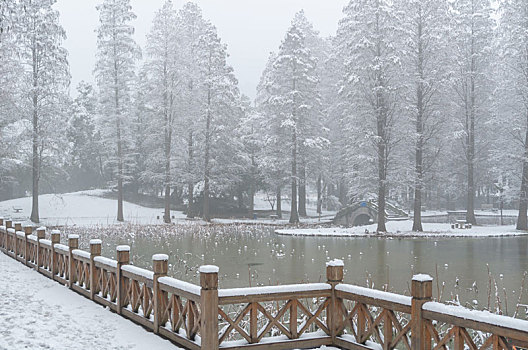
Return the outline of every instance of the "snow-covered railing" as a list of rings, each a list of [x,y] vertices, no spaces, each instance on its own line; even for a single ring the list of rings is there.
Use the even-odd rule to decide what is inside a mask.
[[[117,246],[117,261],[101,256],[102,241],[98,239],[90,240],[90,252],[79,250],[79,236],[69,235],[67,245],[60,244],[60,231],[51,231],[50,239],[46,241],[46,228],[40,226],[33,235],[34,228],[0,218],[0,250],[30,267],[104,306],[185,348],[210,350],[225,349],[289,349],[337,346],[343,349],[384,349],[431,350],[448,349],[463,350],[528,348],[528,321],[434,302],[432,298],[432,278],[426,275],[415,275],[412,280],[411,297],[342,283],[344,267],[341,260],[330,261],[326,267],[327,283],[317,283],[247,288],[218,289],[218,266],[200,266],[200,286],[168,277],[168,255],[160,254],[153,255],[153,271],[130,265],[130,246]]]

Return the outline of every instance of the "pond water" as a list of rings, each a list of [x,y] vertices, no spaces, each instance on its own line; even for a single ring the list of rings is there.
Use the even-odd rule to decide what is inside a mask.
[[[345,282],[363,286],[369,286],[409,295],[412,273],[427,273],[434,277],[433,296],[444,301],[459,300],[463,305],[487,309],[489,297],[490,309],[497,309],[499,304],[502,312],[512,315],[519,300],[519,296],[524,272],[528,270],[528,236],[496,238],[449,238],[427,239],[408,238],[404,239],[320,237],[296,237],[275,235],[273,227],[255,226],[183,227],[157,232],[155,228],[145,233],[104,235],[103,256],[115,256],[115,244],[131,244],[131,261],[140,267],[151,268],[151,256],[156,253],[169,253],[169,275],[198,284],[197,267],[203,264],[214,264],[220,267],[220,288],[325,281],[325,262],[334,258],[343,259],[345,264]],[[520,299],[520,304],[528,304],[528,290]],[[519,313],[526,318],[525,308],[521,307]]]

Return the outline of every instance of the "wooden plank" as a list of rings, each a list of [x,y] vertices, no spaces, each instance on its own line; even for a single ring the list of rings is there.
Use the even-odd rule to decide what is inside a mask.
[[[340,337],[337,337],[334,345],[338,346],[343,349],[352,350],[372,350],[372,348],[365,345],[350,341]]]
[[[200,294],[196,294],[170,286],[167,285],[160,282],[159,281],[159,286],[161,291],[167,292],[174,295],[185,298],[189,300],[192,300],[196,302],[200,302]]]
[[[159,330],[159,334],[177,345],[182,346],[190,350],[201,350],[201,348],[199,344],[192,341],[184,337],[179,334],[175,333],[164,327],[160,327]]]
[[[49,271],[43,268],[38,268],[38,272],[42,274],[51,279],[52,278],[52,274],[51,271]]]
[[[88,298],[90,298],[90,294],[89,290],[87,290],[80,286],[75,283],[74,282],[71,286],[71,289]]]
[[[101,296],[97,294],[95,295],[94,296],[94,301],[104,306],[108,307],[112,310],[115,311],[116,309],[116,304],[106,299],[101,297]]]
[[[396,303],[392,301],[380,299],[364,296],[342,291],[336,290],[336,297],[346,300],[350,300],[359,302],[371,306],[375,306],[391,310],[405,313],[410,314],[411,312],[411,306],[406,304]]]
[[[134,313],[127,309],[123,307],[121,310],[121,315],[145,327],[151,330],[153,330],[153,321],[150,320],[135,313]]]
[[[263,343],[236,345],[230,346],[229,343],[224,343],[220,345],[220,349],[238,350],[247,349],[260,349],[279,350],[283,350],[309,348],[320,347],[324,345],[328,346],[332,344],[332,338],[329,336],[324,336],[320,337],[314,338],[294,339],[275,341],[267,341]]]
[[[522,332],[522,331],[483,322],[477,322],[472,320],[468,320],[463,318],[430,311],[423,310],[422,313],[424,318],[450,324],[459,327],[468,328],[473,330],[477,330],[498,335],[528,343],[528,332]]]
[[[309,298],[314,298],[318,297],[325,298],[331,296],[331,290],[319,290],[315,291],[304,291],[298,292],[276,293],[272,293],[259,295],[237,296],[227,296],[219,297],[219,305],[234,304],[241,304],[257,302],[276,301]]]
[[[143,276],[129,271],[123,270],[121,272],[122,276],[138,282],[141,283],[146,284],[149,288],[153,288],[153,280],[149,278],[147,278]]]

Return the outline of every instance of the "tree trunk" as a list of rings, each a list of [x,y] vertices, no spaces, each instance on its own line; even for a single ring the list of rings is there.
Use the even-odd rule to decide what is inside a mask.
[[[33,69],[33,117],[32,154],[32,210],[30,218],[34,223],[39,223],[39,207],[38,203],[39,191],[40,163],[38,151],[38,89],[37,91],[38,83],[37,54],[34,42],[34,47],[32,51]]]
[[[423,64],[422,31],[422,23],[419,21],[417,30],[418,40],[418,70],[417,99],[416,132],[417,136],[415,152],[415,188],[414,199],[413,222],[412,231],[423,231],[421,214],[423,181],[423,154],[424,132],[423,128],[424,118],[424,96],[423,83],[424,79]],[[418,5],[420,14],[419,18],[421,18],[421,5]]]
[[[210,221],[210,205],[209,200],[210,192],[209,194],[210,178],[210,137],[211,117],[211,113],[210,109],[211,105],[211,91],[209,88],[207,96],[207,106],[208,106],[206,118],[205,142],[204,167],[204,180],[203,203],[203,219],[206,221]]]
[[[291,209],[289,223],[294,224],[299,223],[299,217],[297,209],[297,139],[296,130],[294,129],[292,133],[292,152],[291,175]]]
[[[250,218],[254,218],[254,199],[256,188],[256,178],[255,180],[256,174],[256,164],[254,155],[252,153],[251,160],[252,167],[251,170],[251,181],[249,191],[249,212]]]
[[[276,199],[277,201],[276,214],[279,219],[282,219],[282,206],[281,189],[281,185],[277,186]]]
[[[298,215],[302,217],[306,217],[307,216],[306,207],[306,170],[304,162],[303,162],[299,170],[299,185],[298,196],[299,200],[298,205]]]
[[[188,141],[188,170],[189,180],[187,185],[188,187],[188,199],[187,218],[194,218],[193,206],[194,204],[194,185],[192,180],[193,170],[193,133],[194,132],[190,131]]]
[[[519,211],[516,229],[521,230],[528,230],[528,219],[527,215],[528,207],[528,112],[527,114],[527,121],[525,139],[525,147],[523,157],[522,175],[520,191],[519,206]]]
[[[378,163],[379,169],[378,196],[378,219],[377,232],[386,232],[386,220],[385,216],[386,198],[386,180],[385,157],[385,146],[381,141],[378,147],[379,156]]]
[[[165,66],[165,72],[164,87],[165,89],[163,98],[164,98],[165,129],[164,147],[165,155],[165,188],[164,211],[164,223],[171,223],[170,206],[171,202],[170,189],[170,184],[171,178],[170,174],[171,162],[171,153],[172,131],[172,93],[170,99],[170,105],[169,103],[167,75],[167,69]]]
[[[470,78],[470,102],[469,119],[467,127],[467,173],[467,208],[466,221],[476,226],[476,220],[474,210],[475,191],[474,176],[475,148],[475,92],[475,70],[476,68],[474,44],[474,30],[472,22],[471,37],[471,70],[469,80]]]
[[[320,214],[322,213],[322,176],[319,174],[317,181],[317,213]]]

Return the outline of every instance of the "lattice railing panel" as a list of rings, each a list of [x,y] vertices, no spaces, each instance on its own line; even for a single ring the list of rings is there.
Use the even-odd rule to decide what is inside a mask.
[[[187,339],[194,340],[200,331],[201,311],[198,303],[194,301],[175,294],[164,291],[161,291],[161,302],[162,318],[160,323],[164,325],[173,332],[179,333],[180,329],[184,329]]]
[[[130,278],[124,278],[125,292],[125,296],[123,302],[123,306],[125,307],[129,306],[132,312],[136,313],[145,318],[150,319],[153,312],[153,292],[151,287],[146,284]]]
[[[295,299],[280,300],[263,302],[252,302],[223,305],[219,307],[219,314],[221,321],[219,325],[219,343],[226,341],[245,340],[249,343],[257,343],[266,337],[284,335],[290,339],[297,339],[305,333],[321,330],[326,334],[330,334],[326,324],[326,311],[331,298],[323,297],[319,298]]]

